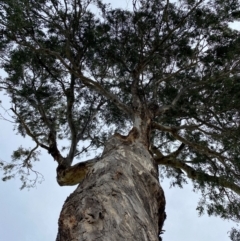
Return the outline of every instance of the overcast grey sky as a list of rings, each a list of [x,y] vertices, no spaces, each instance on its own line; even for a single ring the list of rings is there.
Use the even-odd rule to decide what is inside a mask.
[[[45,181],[33,189],[20,191],[19,188],[21,184],[19,180],[15,179],[7,182],[0,181],[0,195],[1,199],[0,206],[0,241],[52,241],[56,239],[58,217],[64,202],[67,197],[76,187],[59,187],[55,179],[56,174],[55,170],[57,165],[49,154],[43,150],[41,157],[41,161],[35,165],[35,169],[44,175]],[[169,189],[169,184],[166,179],[160,184],[164,187],[167,205],[166,205],[167,219],[163,229],[167,231],[162,236],[164,241],[206,241],[210,240],[223,241],[229,241],[227,232],[235,224],[215,217],[209,217],[206,215],[199,217],[195,209],[199,198],[198,194],[193,193],[190,185],[185,186],[184,189],[174,188]],[[32,145],[31,140],[27,138],[23,139],[21,136],[14,133],[12,124],[8,122],[0,120],[0,160],[9,161],[13,150],[20,146],[28,147]],[[0,91],[0,98],[4,107],[9,108],[9,101]],[[129,1],[113,1],[107,1],[114,4],[114,6],[126,6]],[[4,116],[4,110],[0,110]]]

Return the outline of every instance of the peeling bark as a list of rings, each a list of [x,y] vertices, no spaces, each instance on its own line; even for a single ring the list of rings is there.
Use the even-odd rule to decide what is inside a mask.
[[[115,136],[110,139],[107,143],[101,159],[96,162],[89,170],[88,174],[73,193],[66,200],[59,218],[59,229],[56,241],[94,241],[98,240],[107,241],[129,240],[146,241],[158,241],[162,239],[159,237],[165,217],[165,200],[163,191],[159,184],[157,166],[145,146],[138,142],[126,143]]]

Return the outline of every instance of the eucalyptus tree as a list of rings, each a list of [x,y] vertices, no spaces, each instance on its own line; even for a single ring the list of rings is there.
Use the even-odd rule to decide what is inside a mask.
[[[172,185],[181,186],[189,180],[193,183],[194,189],[203,192],[197,208],[200,214],[206,211],[210,215],[217,215],[224,219],[239,221],[240,205],[240,143],[239,139],[240,129],[240,36],[239,31],[230,28],[228,24],[240,18],[239,0],[184,0],[172,2],[168,0],[133,0],[131,10],[115,9],[99,0],[0,0],[1,50],[1,66],[8,75],[0,80],[0,88],[6,92],[11,100],[11,110],[17,132],[32,139],[35,146],[33,148],[21,147],[13,152],[11,163],[0,163],[4,173],[3,181],[19,175],[23,183],[22,188],[34,185],[35,181],[28,180],[28,173],[33,169],[34,161],[39,160],[39,149],[45,149],[57,163],[57,181],[60,186],[78,184],[76,191],[67,198],[60,215],[57,241],[70,240],[159,240],[166,214],[164,210],[165,202],[164,194],[158,180],[159,174],[171,179]],[[90,160],[76,164],[72,163],[94,149],[102,150],[102,154]],[[237,241],[238,233],[234,228],[230,238]],[[62,140],[69,144],[60,149],[59,144]]]

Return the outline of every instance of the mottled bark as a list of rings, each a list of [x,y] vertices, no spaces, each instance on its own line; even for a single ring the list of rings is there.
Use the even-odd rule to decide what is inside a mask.
[[[161,230],[165,217],[165,200],[163,191],[159,184],[157,167],[147,149],[140,142],[126,143],[116,137],[112,137],[107,143],[101,159],[96,162],[87,175],[74,192],[67,199],[63,207],[59,220],[59,231],[56,241],[119,241],[123,240],[152,241],[158,241]]]

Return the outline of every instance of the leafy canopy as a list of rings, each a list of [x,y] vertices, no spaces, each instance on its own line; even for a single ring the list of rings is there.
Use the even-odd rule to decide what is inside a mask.
[[[218,215],[225,219],[240,220],[240,143],[239,139],[240,131],[240,32],[230,28],[228,24],[240,19],[239,0],[182,0],[172,2],[168,0],[133,0],[131,10],[115,9],[99,0],[37,0],[1,0],[0,5],[0,24],[3,35],[0,43],[1,55],[1,66],[8,76],[0,81],[0,88],[6,91],[11,100],[13,117],[18,132],[23,136],[30,135],[36,146],[31,149],[20,148],[13,153],[11,164],[1,164],[5,172],[4,180],[11,178],[17,169],[24,183],[23,188],[27,185],[27,170],[31,169],[34,161],[38,160],[39,148],[45,149],[60,163],[71,165],[73,159],[102,146],[107,138],[115,131],[126,133],[137,123],[138,117],[144,122],[146,116],[151,119],[149,135],[149,147],[161,170],[161,175],[172,179],[172,184],[181,186],[189,177],[193,182],[195,190],[200,190],[203,194],[197,209],[201,215],[206,210],[209,215]],[[68,140],[69,144],[59,151],[57,144],[61,140]],[[233,233],[231,238],[236,240],[237,234]],[[62,153],[67,153],[65,158]]]

